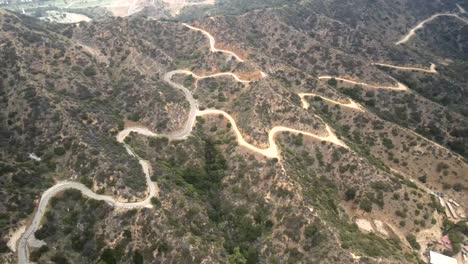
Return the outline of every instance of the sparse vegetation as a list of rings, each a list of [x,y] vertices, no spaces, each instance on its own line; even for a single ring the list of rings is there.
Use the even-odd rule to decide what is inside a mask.
[[[230,123],[222,116],[198,117],[191,136],[179,141],[131,134],[125,141],[134,153],[151,163],[151,180],[158,185],[158,197],[151,198],[152,207],[115,211],[108,204],[84,198],[78,191],[67,191],[52,199],[36,236],[48,245],[31,250],[31,260],[40,263],[137,263],[173,261],[178,263],[207,261],[237,263],[314,263],[321,259],[338,263],[350,263],[349,252],[387,262],[420,263],[416,253],[402,246],[400,241],[378,234],[361,232],[352,220],[364,211],[364,218],[384,220],[391,216],[414,250],[420,250],[415,234],[437,221],[432,216],[433,210],[444,211],[436,197],[425,193],[426,187],[460,201],[466,190],[463,180],[466,165],[448,151],[414,134],[419,134],[466,157],[467,139],[466,105],[462,91],[466,91],[466,59],[463,55],[459,25],[442,19],[419,31],[417,41],[397,48],[382,44],[391,36],[400,35],[407,18],[417,19],[440,10],[453,10],[453,6],[442,2],[421,6],[408,0],[398,3],[407,7],[394,20],[395,3],[383,1],[365,3],[365,19],[361,17],[363,4],[351,5],[333,0],[318,4],[313,1],[258,0],[248,1],[222,1],[211,7],[183,9],[178,19],[169,19],[164,9],[157,9],[156,19],[144,19],[154,8],[144,9],[142,16],[97,19],[80,25],[57,25],[0,10],[0,31],[4,37],[0,42],[0,100],[1,104],[0,174],[2,190],[0,220],[0,252],[11,254],[6,244],[10,232],[31,217],[41,193],[58,181],[79,181],[96,192],[124,201],[140,201],[148,192],[138,159],[131,157],[114,138],[125,125],[145,126],[159,134],[170,134],[184,127],[189,106],[182,93],[164,81],[164,74],[175,69],[186,69],[197,73],[232,72],[244,78],[254,78],[249,84],[240,83],[230,76],[196,80],[192,75],[177,74],[173,81],[190,89],[201,109],[221,109],[232,115],[246,141],[260,148],[267,147],[269,129],[281,125],[325,136],[324,122],[350,150],[297,133],[284,133],[275,135],[281,158],[269,159],[238,145]],[[420,65],[439,57],[452,61],[433,74],[386,69],[371,65],[370,60]],[[179,18],[212,32],[219,47],[241,54],[245,63],[221,52],[211,53],[204,34],[182,27]],[[405,83],[412,92],[405,92],[315,77],[326,74],[384,86],[397,81]],[[467,225],[446,222],[444,231],[454,243],[452,254],[459,253]],[[299,91],[320,94],[309,99],[310,109],[303,109]],[[345,104],[352,98],[366,108],[359,112]],[[256,79],[260,70],[268,71],[268,78]],[[217,19],[196,19],[208,13]],[[442,29],[444,34],[428,35]]]

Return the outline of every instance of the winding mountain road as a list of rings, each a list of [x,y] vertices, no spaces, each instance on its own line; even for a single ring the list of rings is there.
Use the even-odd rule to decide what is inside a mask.
[[[123,145],[130,156],[138,159],[144,173],[149,192],[144,200],[136,202],[121,202],[110,196],[97,194],[81,183],[67,181],[58,183],[44,192],[41,197],[38,207],[31,223],[21,237],[17,243],[18,260],[19,264],[26,264],[29,260],[29,242],[37,241],[33,235],[39,227],[40,223],[50,199],[59,193],[69,189],[74,189],[79,191],[85,196],[91,199],[104,201],[113,207],[129,209],[134,208],[152,207],[151,198],[158,195],[159,190],[156,184],[151,181],[151,167],[149,162],[144,160],[134,153],[130,147],[125,144],[125,140],[131,132],[150,137],[165,137],[171,140],[182,140],[187,138],[192,131],[197,116],[221,115],[231,123],[239,145],[268,158],[280,158],[279,150],[274,137],[279,133],[288,132],[303,135],[317,140],[329,142],[341,147],[349,149],[347,145],[337,137],[328,124],[325,123],[327,136],[324,136],[282,126],[275,126],[268,133],[269,147],[264,149],[259,148],[247,142],[242,135],[233,117],[224,111],[215,109],[211,109],[200,111],[197,102],[190,91],[182,85],[172,81],[173,77],[178,74],[191,75],[198,80],[226,76],[234,78],[237,82],[250,83],[233,73],[227,72],[201,76],[187,70],[175,70],[165,74],[163,79],[173,88],[182,91],[190,106],[188,117],[182,129],[171,134],[157,134],[144,127],[127,127],[118,133],[116,140]],[[409,90],[406,86],[398,82],[398,86],[379,86],[332,76],[318,76],[320,80],[333,79],[377,89],[387,89],[405,91]],[[366,111],[362,106],[351,100],[346,104],[311,93],[299,93],[304,108],[309,108],[309,104],[304,98],[310,96],[317,96],[329,102],[360,111]],[[208,38],[211,52],[221,52],[233,57],[240,62],[245,61],[234,52],[215,48],[215,38],[206,31],[187,24],[183,25],[189,28],[201,32]],[[436,72],[435,65],[431,65],[430,71],[418,68],[394,66],[386,64],[375,64],[405,70],[418,70],[432,73]],[[412,30],[412,34],[426,23],[442,15],[458,16],[450,14],[438,14],[422,22]],[[411,37],[411,33],[402,40],[406,41]],[[262,77],[267,77],[266,73],[262,73]],[[429,140],[436,145],[441,146]]]
[[[423,72],[428,73],[438,73],[436,69],[436,65],[432,63],[431,64],[429,69],[425,69],[416,67],[412,67],[398,66],[382,63],[372,63],[372,65],[375,65],[385,67],[392,68],[400,70],[415,71]]]
[[[216,42],[213,36],[208,32],[202,29],[184,23],[182,24],[190,29],[201,32],[202,33],[208,38],[210,46],[210,51],[215,53],[216,52],[222,52],[230,55],[237,59],[240,62],[244,62],[244,61],[240,56],[235,53],[231,51],[221,49],[217,49],[215,46]]]
[[[32,221],[17,243],[18,263],[25,264],[29,262],[29,245],[37,241],[33,234],[39,228],[40,223],[50,199],[59,193],[69,189],[79,190],[87,198],[104,201],[114,207],[128,209],[135,208],[152,207],[151,198],[158,195],[159,190],[156,184],[151,181],[151,164],[137,155],[124,142],[131,132],[150,137],[165,137],[171,140],[182,140],[187,138],[192,131],[197,116],[221,115],[231,123],[239,145],[268,158],[280,158],[279,150],[274,137],[279,133],[288,132],[303,135],[317,140],[329,142],[341,147],[349,149],[347,145],[337,137],[328,124],[325,123],[327,136],[325,136],[277,125],[271,129],[268,134],[269,147],[264,149],[259,148],[247,142],[242,135],[233,117],[224,111],[215,109],[211,109],[200,111],[197,102],[190,91],[182,85],[172,81],[173,77],[178,74],[191,75],[198,80],[226,76],[234,78],[237,82],[246,83],[251,82],[241,78],[234,73],[229,72],[217,73],[209,75],[201,76],[187,70],[175,70],[165,74],[163,79],[173,88],[182,91],[190,106],[188,117],[182,129],[171,134],[157,134],[144,127],[127,127],[118,133],[116,140],[123,145],[130,156],[138,159],[144,173],[149,192],[144,200],[136,202],[121,202],[110,196],[97,194],[81,183],[67,181],[58,183],[44,192],[41,197],[38,207]],[[318,76],[320,80],[333,79],[377,89],[387,89],[405,91],[409,90],[406,86],[398,82],[398,86],[379,86],[332,76]],[[304,98],[310,96],[317,96],[329,102],[360,111],[367,111],[362,106],[351,100],[346,104],[312,93],[299,93],[304,108],[309,108],[309,104]],[[233,57],[240,62],[245,61],[234,52],[215,48],[215,38],[206,31],[187,24],[183,25],[189,28],[201,32],[208,38],[211,52],[221,52]],[[404,70],[416,70],[433,73],[437,72],[433,63],[430,70],[411,67],[403,67],[376,63],[374,64]],[[426,23],[442,15],[459,16],[448,14],[438,14],[422,22],[412,30],[414,36],[414,31],[421,27]],[[442,148],[447,149],[432,141],[425,139]],[[262,71],[261,77],[268,77]],[[408,132],[421,136],[407,129]],[[404,38],[409,39],[411,35]]]
[[[439,17],[443,17],[444,16],[449,17],[453,17],[462,21],[468,24],[468,20],[459,16],[460,15],[449,13],[437,13],[426,19],[422,21],[410,30],[405,36],[395,43],[396,45],[400,45],[405,43],[411,39],[416,33],[417,30],[423,28],[426,23],[430,22]]]
[[[304,109],[309,109],[310,105],[306,99],[305,98],[305,97],[310,96],[318,96],[325,100],[334,104],[342,105],[343,106],[360,111],[360,112],[364,112],[368,113],[369,111],[367,109],[356,102],[350,99],[350,103],[346,104],[318,95],[317,95],[313,93],[300,93],[299,96],[301,97],[301,101]],[[446,147],[443,146],[438,143],[431,140],[413,131],[412,130],[398,125],[399,128],[408,133],[414,135],[414,136],[423,140],[430,144],[431,144],[452,154],[459,160],[463,160],[464,158],[460,155],[456,153],[454,153]]]
[[[236,135],[237,141],[239,145],[244,147],[252,151],[262,155],[269,158],[280,158],[279,151],[275,139],[276,134],[284,132],[288,132],[297,134],[301,134],[321,141],[326,141],[342,147],[348,149],[349,148],[345,143],[338,139],[336,135],[332,131],[330,127],[326,124],[327,136],[322,136],[315,134],[286,127],[280,126],[276,126],[271,129],[268,134],[269,147],[265,149],[258,148],[246,142],[237,126],[235,121],[232,116],[225,112],[221,110],[211,109],[207,109],[209,110],[199,111],[197,115],[199,116],[214,115],[223,115],[232,124],[232,128]]]
[[[345,82],[357,85],[365,86],[366,87],[376,89],[387,89],[392,90],[407,91],[409,90],[408,87],[403,84],[399,82],[397,82],[397,86],[389,86],[377,85],[373,85],[362,82],[355,81],[339,77],[329,76],[319,76],[318,78],[319,80],[323,80],[336,79],[336,80]]]
[[[29,263],[29,251],[28,244],[32,241],[37,241],[34,235],[40,224],[42,218],[45,212],[50,199],[59,193],[69,189],[79,190],[83,195],[89,198],[106,202],[110,205],[119,208],[123,208],[127,209],[147,207],[152,207],[150,200],[157,194],[158,190],[157,186],[150,180],[150,165],[148,161],[140,160],[140,164],[142,167],[149,190],[149,194],[145,200],[139,202],[127,203],[118,201],[109,196],[97,194],[81,183],[73,182],[60,182],[47,190],[42,194],[36,213],[31,223],[18,241],[17,249],[18,255],[18,263],[22,264]]]
[[[175,70],[165,74],[164,79],[170,86],[183,92],[190,106],[189,114],[183,128],[179,131],[169,134],[157,134],[144,127],[128,127],[124,129],[117,134],[116,139],[119,143],[123,144],[128,154],[133,157],[138,159],[144,173],[149,192],[148,196],[144,200],[137,202],[121,202],[110,196],[97,194],[81,183],[67,181],[58,183],[44,192],[41,197],[38,207],[32,221],[20,238],[17,245],[18,263],[25,264],[29,262],[29,245],[34,244],[31,242],[38,242],[34,234],[39,227],[47,206],[51,198],[64,191],[70,189],[74,189],[79,191],[85,196],[92,199],[104,201],[113,207],[129,209],[147,207],[152,207],[151,202],[151,198],[158,195],[158,188],[156,184],[151,181],[150,164],[148,161],[142,159],[123,141],[133,132],[150,137],[166,137],[172,140],[179,140],[184,139],[189,136],[195,123],[197,116],[216,115],[222,115],[230,121],[237,138],[238,144],[269,158],[279,158],[279,152],[276,144],[274,138],[277,133],[288,132],[300,134],[324,141],[328,141],[348,149],[348,148],[343,142],[339,140],[328,125],[326,125],[328,136],[322,136],[290,128],[279,126],[273,128],[269,133],[269,147],[266,149],[260,149],[246,142],[238,128],[236,123],[230,115],[223,111],[214,109],[199,111],[197,102],[193,97],[192,93],[184,86],[172,81],[173,76],[177,74],[182,74],[191,75],[198,79],[212,78],[223,76],[229,76],[242,83],[250,82],[242,79],[233,73],[218,73],[204,76],[200,76],[188,70]],[[214,38],[206,31],[184,24],[189,28],[203,32],[210,39],[211,51],[216,52],[223,52],[235,57],[238,61],[244,61],[233,52],[214,48]],[[262,77],[268,76],[262,72]]]
[[[348,99],[349,101],[349,103],[345,104],[328,98],[318,95],[314,93],[300,93],[298,94],[301,99],[302,104],[304,109],[308,109],[310,106],[309,102],[304,98],[309,97],[319,97],[326,101],[328,101],[332,103],[340,105],[345,107],[354,109],[360,111],[365,111],[363,107],[354,101],[350,99]]]
[[[222,77],[226,76],[234,78],[237,82],[245,83],[249,83],[252,81],[242,79],[235,74],[230,72],[225,72],[217,73],[209,75],[200,76],[188,70],[176,70],[169,73],[172,75],[168,76],[171,78],[173,75],[178,74],[192,75],[195,79],[199,80],[211,78]]]

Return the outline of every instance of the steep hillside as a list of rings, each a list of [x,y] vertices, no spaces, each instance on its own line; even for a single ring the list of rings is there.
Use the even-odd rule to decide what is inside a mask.
[[[135,0],[128,17],[108,17],[76,24],[55,24],[0,9],[0,147],[0,261],[6,263],[114,263],[190,262],[225,263],[422,263],[427,248],[442,251],[435,242],[448,233],[453,245],[443,253],[460,257],[460,244],[466,236],[466,200],[468,181],[468,133],[465,40],[468,26],[467,17],[453,1],[394,1],[229,1],[222,0],[212,5],[187,5],[172,19],[165,10]],[[453,215],[439,201],[457,201]],[[421,28],[410,31],[423,20]]]

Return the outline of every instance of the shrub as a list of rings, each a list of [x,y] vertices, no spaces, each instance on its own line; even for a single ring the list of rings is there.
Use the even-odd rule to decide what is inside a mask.
[[[117,262],[115,255],[115,251],[112,249],[106,248],[101,255],[100,262],[99,262],[100,264],[102,260],[103,263],[110,264],[116,264]]]
[[[450,189],[452,187],[451,184],[443,182],[445,183],[441,184],[444,186],[442,186],[444,190]]]
[[[456,183],[452,186],[453,190],[454,190],[458,192],[461,192],[464,188],[464,187],[462,183]]]
[[[89,77],[94,76],[97,74],[96,70],[92,65],[87,67],[83,70],[84,75]]]
[[[350,188],[348,188],[345,193],[345,200],[348,201],[353,200],[355,198],[356,194],[356,189],[352,187]]]
[[[236,264],[243,264],[247,263],[247,259],[245,257],[240,251],[239,247],[236,247],[234,250],[233,254],[229,255],[228,258],[229,263]]]
[[[367,212],[371,212],[372,210],[372,203],[369,199],[365,198],[363,199],[362,199],[359,206],[360,208],[361,209]]]
[[[145,263],[143,261],[143,257],[139,252],[137,249],[134,253],[133,258],[133,263],[136,264],[141,264]]]
[[[171,246],[165,241],[161,241],[158,245],[157,249],[159,253],[165,253],[170,251],[171,250]]]
[[[54,149],[54,153],[58,156],[63,156],[61,155],[65,154],[65,148],[61,146],[56,147]]]
[[[93,184],[93,180],[89,177],[85,176],[83,176],[80,178],[80,182],[89,188],[91,188]]]
[[[140,116],[138,113],[132,113],[128,115],[127,118],[132,121],[136,122],[140,120],[141,117]]]
[[[313,247],[318,246],[322,240],[323,239],[323,235],[320,232],[319,228],[315,225],[309,225],[305,228],[304,233],[305,237],[310,240],[310,246]]]
[[[169,139],[166,137],[150,137],[149,140],[149,146],[152,147],[161,147],[165,146],[169,143]]]
[[[427,179],[426,175],[418,177],[418,180],[423,183],[426,183]]]
[[[300,133],[296,136],[295,135],[294,141],[293,141],[296,146],[302,146],[303,144],[303,135],[304,134]]]
[[[382,138],[382,142],[384,146],[388,149],[390,149],[394,148],[394,145],[391,139],[384,138],[383,140]]]
[[[328,84],[331,86],[336,87],[337,83],[337,80],[334,78],[332,78],[328,80]]]
[[[191,75],[188,76],[184,79],[183,84],[186,88],[187,87],[191,86],[194,82],[195,80],[193,76]]]
[[[413,249],[419,250],[421,248],[420,244],[416,241],[416,237],[414,235],[410,234],[406,236],[406,238],[409,243]]]
[[[395,215],[396,215],[402,218],[406,218],[407,217],[406,213],[399,210],[397,210],[396,212],[395,210]]]
[[[60,253],[56,253],[55,255],[51,257],[51,260],[55,263],[68,264],[70,263],[67,258]]]
[[[161,205],[161,203],[158,198],[154,197],[153,196],[150,200],[152,205],[156,208],[159,208]]]

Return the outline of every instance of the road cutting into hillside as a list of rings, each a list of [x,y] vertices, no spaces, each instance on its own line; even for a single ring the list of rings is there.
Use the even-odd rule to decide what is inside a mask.
[[[248,80],[242,79],[235,74],[231,72],[224,72],[201,76],[196,74],[191,71],[187,70],[176,70],[171,72],[171,76],[175,75],[176,74],[181,74],[190,75],[196,79],[199,80],[211,78],[222,77],[231,77],[237,81],[238,82],[245,83],[249,83],[252,81]]]
[[[314,93],[300,93],[298,94],[301,99],[302,104],[304,109],[308,109],[310,106],[309,102],[306,99],[306,97],[318,97],[326,101],[343,106],[349,108],[351,108],[360,111],[365,111],[363,107],[361,105],[350,99],[348,99],[349,101],[349,103],[345,104],[328,98],[318,95]]]
[[[399,70],[416,71],[427,73],[431,73],[435,74],[438,73],[436,69],[436,65],[432,63],[430,64],[430,68],[428,69],[420,68],[416,67],[412,67],[398,66],[382,63],[372,63],[372,65],[374,65],[391,68]]]
[[[362,82],[355,81],[339,77],[329,76],[319,76],[318,79],[321,80],[325,80],[334,79],[338,81],[341,81],[357,85],[359,85],[374,89],[386,89],[390,90],[409,91],[408,87],[403,84],[399,82],[397,82],[397,86],[374,85],[373,85]]]
[[[328,102],[340,105],[349,108],[357,110],[361,112],[370,113],[367,109],[358,103],[350,99],[348,99],[350,102],[346,104],[327,98],[313,93],[299,93],[298,95],[300,96],[303,108],[307,109],[311,106],[305,97],[312,96],[317,96]],[[447,148],[438,143],[431,140],[415,132],[410,129],[403,127],[399,125],[395,125],[404,131],[415,136],[416,137],[421,139],[439,148],[444,150],[453,155],[459,160],[463,161],[465,159],[460,155],[453,152]]]
[[[214,115],[221,115],[225,117],[232,125],[232,129],[236,135],[237,141],[239,145],[264,156],[270,158],[280,158],[278,147],[275,141],[275,136],[279,133],[287,132],[297,134],[301,134],[305,136],[310,137],[322,141],[326,141],[342,147],[348,149],[349,148],[345,143],[338,139],[336,135],[332,132],[331,128],[327,124],[326,127],[327,135],[323,136],[299,130],[281,126],[276,126],[271,129],[268,134],[269,147],[265,149],[259,148],[245,141],[233,117],[224,111],[213,109],[207,109],[209,110],[199,111],[197,115],[199,116]]]
[[[406,43],[416,34],[416,31],[424,27],[425,24],[432,21],[437,18],[440,17],[446,16],[447,17],[453,17],[468,24],[468,20],[459,16],[460,15],[449,13],[437,13],[426,19],[422,21],[414,27],[403,37],[398,41],[394,44],[399,45]]]
[[[118,208],[130,209],[135,208],[152,207],[151,202],[151,198],[158,196],[159,190],[156,184],[151,181],[151,167],[150,163],[140,157],[125,143],[125,139],[133,132],[139,134],[150,137],[166,137],[172,140],[182,140],[188,137],[192,131],[197,116],[216,115],[222,115],[230,121],[237,138],[239,145],[264,156],[270,158],[279,158],[279,151],[275,141],[276,134],[286,132],[301,134],[322,141],[327,141],[342,147],[349,149],[346,144],[339,140],[328,125],[326,125],[327,136],[323,136],[286,127],[278,126],[271,129],[269,133],[269,147],[266,149],[260,149],[246,142],[238,128],[232,116],[221,110],[212,109],[201,111],[198,108],[198,104],[189,90],[182,85],[172,81],[173,76],[177,74],[182,74],[191,75],[197,79],[213,78],[225,76],[229,76],[242,83],[247,83],[250,81],[244,80],[233,73],[219,73],[203,76],[198,75],[188,70],[177,70],[166,73],[163,80],[175,89],[182,91],[190,106],[188,117],[182,129],[173,133],[167,134],[158,134],[145,127],[128,127],[119,132],[116,137],[116,140],[123,145],[129,156],[138,159],[144,173],[149,192],[147,197],[144,200],[136,202],[122,202],[110,196],[97,194],[81,183],[67,181],[58,183],[44,192],[41,196],[41,198],[32,221],[20,238],[17,245],[18,261],[21,264],[29,263],[29,245],[36,244],[36,245],[45,243],[37,240],[34,235],[39,227],[47,206],[51,198],[64,191],[70,189],[78,190],[86,197],[97,200],[104,201],[111,206]],[[185,25],[203,32],[210,39],[211,51],[216,52],[222,52],[235,57],[238,61],[244,61],[238,56],[232,52],[214,48],[214,38],[207,32]],[[268,77],[262,71],[261,77]]]
[[[232,56],[237,60],[240,62],[244,62],[244,61],[240,56],[235,53],[231,51],[221,49],[217,49],[215,46],[216,42],[213,36],[208,32],[202,29],[183,23],[183,25],[190,29],[201,32],[202,33],[208,38],[210,46],[210,51],[213,52],[222,52]]]
[[[74,189],[80,191],[85,196],[89,198],[106,202],[113,207],[129,209],[147,207],[152,207],[151,202],[151,198],[158,195],[158,188],[156,184],[151,181],[150,165],[148,161],[143,160],[139,160],[140,164],[145,175],[146,183],[148,187],[149,191],[147,198],[142,201],[128,203],[119,201],[109,196],[97,194],[81,183],[73,182],[60,182],[55,185],[44,192],[42,195],[34,217],[31,223],[18,241],[17,250],[18,248],[18,263],[22,264],[29,263],[29,250],[28,245],[33,241],[37,241],[34,235],[40,224],[50,199],[59,193],[69,189]],[[123,137],[121,143],[122,143],[125,138]]]
[[[187,138],[191,133],[195,123],[197,116],[221,115],[228,120],[231,124],[232,129],[236,136],[238,145],[268,158],[280,158],[279,150],[275,140],[276,134],[285,132],[298,134],[318,140],[328,142],[344,148],[349,149],[347,145],[337,137],[328,124],[324,122],[326,127],[326,135],[321,135],[282,126],[275,126],[268,133],[269,147],[264,149],[259,148],[247,142],[242,135],[233,117],[226,112],[218,109],[199,110],[198,103],[193,97],[192,93],[187,88],[180,84],[173,82],[172,78],[178,74],[191,75],[198,80],[209,78],[224,77],[230,77],[238,82],[245,83],[249,83],[250,81],[242,79],[234,73],[227,72],[201,76],[187,70],[175,70],[164,74],[164,81],[175,89],[182,91],[190,106],[189,113],[184,125],[180,130],[173,133],[165,134],[158,134],[145,127],[128,127],[119,132],[116,137],[117,141],[122,144],[130,156],[138,159],[145,175],[146,182],[149,191],[147,196],[144,200],[136,202],[122,202],[110,196],[97,194],[83,184],[75,182],[60,182],[47,190],[42,195],[37,210],[31,223],[18,241],[18,260],[21,264],[28,263],[29,257],[29,250],[28,245],[38,241],[34,238],[34,234],[39,227],[40,223],[50,199],[59,193],[69,189],[74,189],[79,191],[85,196],[91,199],[104,201],[114,207],[127,209],[136,208],[151,207],[151,198],[157,196],[159,191],[157,185],[150,180],[151,171],[149,162],[139,157],[129,146],[125,144],[125,140],[132,132],[150,137],[165,137],[171,140],[182,140]],[[371,85],[342,78],[337,78],[329,76],[322,76],[318,79],[329,79],[334,78],[346,82],[378,89],[409,90],[406,86],[400,84],[396,87]],[[200,31],[206,35],[210,41],[210,50],[213,52],[221,52],[234,57],[239,61],[243,61],[238,55],[233,52],[225,50],[219,50],[214,47],[215,42],[213,37],[206,31],[184,24],[189,28]],[[350,108],[361,111],[366,111],[363,107],[351,100],[346,104],[320,96],[324,100]],[[308,96],[319,96],[312,93],[301,93],[300,96],[304,108],[308,108],[309,104],[304,98]],[[261,77],[268,77],[265,73]]]

